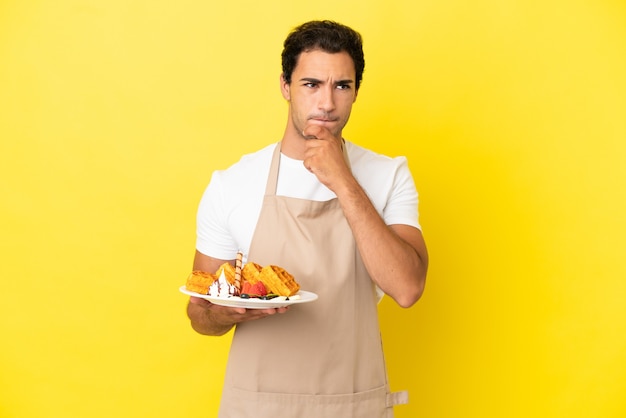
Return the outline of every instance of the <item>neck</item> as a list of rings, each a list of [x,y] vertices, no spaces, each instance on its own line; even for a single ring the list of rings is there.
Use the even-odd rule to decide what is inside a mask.
[[[281,151],[283,154],[293,159],[299,160],[303,160],[306,149],[306,143],[307,139],[305,139],[301,132],[297,132],[297,130],[289,117],[287,125],[282,138]]]
[[[306,143],[309,139],[304,138],[301,132],[297,132],[297,130],[289,120],[282,138],[281,153],[292,159],[300,160],[304,160],[304,156],[306,151]]]
[[[306,139],[302,138],[293,138],[295,137],[285,135],[282,139],[281,148],[281,152],[285,155],[293,159],[299,160],[303,160],[306,148],[305,143]]]

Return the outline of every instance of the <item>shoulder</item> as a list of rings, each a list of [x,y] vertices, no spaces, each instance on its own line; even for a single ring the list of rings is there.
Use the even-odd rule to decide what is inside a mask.
[[[272,154],[277,144],[271,144],[256,152],[242,156],[238,162],[223,170],[217,170],[213,172],[211,179],[201,199],[197,213],[197,238],[196,247],[201,253],[220,259],[231,259],[239,249],[247,251],[263,200]]]
[[[387,224],[402,224],[419,227],[417,205],[418,207],[418,195],[412,175],[409,169],[406,157],[390,157],[347,142],[347,150],[353,174],[370,199],[376,209]]]
[[[219,170],[214,172],[214,177],[218,177],[222,181],[238,183],[243,182],[250,182],[251,179],[250,175],[253,174],[258,175],[269,172],[269,165],[271,161],[273,151],[274,151],[277,144],[273,143],[253,153],[243,155],[240,160],[224,170]]]
[[[237,206],[243,201],[255,199],[264,194],[267,177],[271,160],[272,154],[277,144],[273,143],[260,150],[253,153],[243,155],[238,161],[226,169],[220,170],[215,170],[212,174],[211,179],[203,195],[201,207],[208,205],[217,205],[224,208],[227,213],[233,207]]]
[[[402,156],[396,157],[390,157],[383,154],[377,153],[371,150],[347,141],[346,145],[349,158],[353,172],[358,180],[366,180],[372,178],[377,178],[386,177],[390,179],[394,177],[400,172],[405,175],[410,174],[406,157]]]

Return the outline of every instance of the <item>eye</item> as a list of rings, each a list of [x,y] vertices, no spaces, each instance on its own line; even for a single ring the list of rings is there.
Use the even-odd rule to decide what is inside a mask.
[[[317,87],[317,83],[311,82],[307,82],[302,85],[309,88],[313,88]]]
[[[338,86],[337,84],[337,89],[342,90],[348,90],[352,87],[348,84],[339,84]]]

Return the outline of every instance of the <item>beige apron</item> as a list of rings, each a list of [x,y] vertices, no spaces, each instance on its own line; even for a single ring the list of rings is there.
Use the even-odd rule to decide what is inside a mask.
[[[363,264],[351,231],[337,199],[323,202],[276,196],[280,156],[280,142],[273,155],[265,197],[247,259],[263,265],[276,263],[291,272],[304,290],[315,292],[319,297],[317,301],[291,306],[289,311],[259,320],[239,324],[236,328],[229,356],[219,418],[348,418],[352,417],[375,418],[393,417],[393,405],[407,402],[406,392],[389,393],[377,314],[377,299],[374,285]]]

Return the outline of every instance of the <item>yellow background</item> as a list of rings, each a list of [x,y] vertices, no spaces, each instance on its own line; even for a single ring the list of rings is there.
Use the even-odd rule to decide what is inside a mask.
[[[397,417],[625,417],[626,411],[626,5],[622,0],[464,1],[275,1],[5,0],[0,3],[0,417],[19,418],[216,416],[229,339],[196,336],[189,327],[184,312],[186,297],[177,292],[190,269],[194,248],[196,206],[212,171],[233,164],[239,156],[281,138],[287,107],[279,93],[280,54],[283,38],[294,25],[313,18],[332,18],[353,26],[364,35],[367,64],[363,84],[346,137],[385,154],[408,156],[421,197],[421,217],[432,260],[426,293],[414,308],[402,311],[385,298],[380,308],[383,334],[393,390],[410,389],[411,404],[396,408]]]

